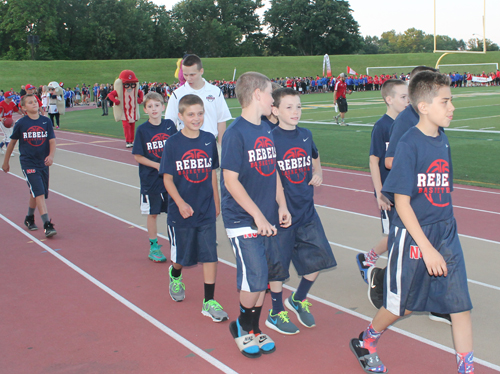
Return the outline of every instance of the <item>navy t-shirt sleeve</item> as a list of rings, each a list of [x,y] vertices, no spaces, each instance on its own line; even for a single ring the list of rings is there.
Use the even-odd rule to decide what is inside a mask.
[[[317,159],[319,156],[319,152],[313,140],[312,145],[312,157],[313,159]]]
[[[217,143],[214,136],[213,142],[212,153],[212,170],[215,170],[219,168],[220,167],[219,162],[219,156],[217,147]]]
[[[239,173],[241,169],[244,155],[243,156],[244,145],[242,140],[241,135],[238,131],[235,130],[231,131],[226,131],[223,138],[222,143],[221,168],[233,171]]]
[[[145,154],[143,146],[145,143],[143,135],[142,129],[143,128],[139,127],[136,133],[135,140],[133,145],[132,154],[145,156]]]
[[[372,155],[378,157],[380,160],[380,158],[384,158],[386,155],[386,147],[382,126],[378,126],[376,125],[372,130],[370,150],[370,156]]]
[[[175,166],[172,162],[168,162],[168,160],[173,160],[173,155],[172,144],[171,144],[168,139],[167,141],[164,148],[162,157],[159,170],[159,175],[167,174],[172,175],[174,175],[175,170]]]
[[[392,169],[383,186],[382,193],[392,201],[394,201],[394,194],[398,194],[412,196],[414,187],[416,185],[415,181],[416,159],[416,150],[409,144],[403,142],[399,142],[398,146],[397,146]]]

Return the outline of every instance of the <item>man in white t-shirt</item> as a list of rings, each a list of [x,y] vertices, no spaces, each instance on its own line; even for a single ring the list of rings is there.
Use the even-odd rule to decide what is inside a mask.
[[[202,76],[204,72],[201,60],[197,55],[192,54],[186,56],[182,63],[182,67],[183,73],[186,83],[174,91],[170,97],[165,115],[165,119],[169,119],[176,123],[178,130],[181,130],[184,126],[183,122],[178,118],[178,104],[180,99],[187,94],[194,94],[198,96],[203,100],[205,113],[204,114],[204,122],[201,129],[211,133],[217,138],[220,146],[226,127],[226,121],[232,118],[228,107],[225,101],[224,96],[220,89],[216,86],[208,83]]]

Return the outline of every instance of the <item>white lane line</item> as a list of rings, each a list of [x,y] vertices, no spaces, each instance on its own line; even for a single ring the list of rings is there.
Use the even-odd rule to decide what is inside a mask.
[[[64,151],[62,152],[67,152],[83,156],[99,159],[99,160],[104,161],[112,162],[124,165],[135,167],[137,168],[138,166],[138,164],[127,163],[125,162],[113,160],[96,156],[78,152],[73,151],[65,149],[59,148],[58,147],[57,152]]]
[[[150,315],[110,288],[62,256],[47,245],[43,243],[20,227],[1,214],[0,213],[0,218],[48,252],[59,260],[84,277],[105,292],[147,321],[206,361],[220,370],[225,373],[237,374],[238,373],[203,350]]]
[[[72,135],[76,135],[84,137],[89,137],[103,139],[117,141],[118,143],[118,141],[122,142],[124,140],[111,137],[108,137],[100,135],[87,134],[83,133],[68,131],[60,131],[56,130],[57,132],[58,133]]]
[[[72,142],[78,144],[87,145],[95,147],[103,148],[107,149],[114,150],[121,152],[126,152],[130,153],[131,152],[130,149],[123,149],[114,147],[106,146],[98,144],[93,143],[85,142],[69,139],[61,138],[60,137],[55,139],[60,140]]]

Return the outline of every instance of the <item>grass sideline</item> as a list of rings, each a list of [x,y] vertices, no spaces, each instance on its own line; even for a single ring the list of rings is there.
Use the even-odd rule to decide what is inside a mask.
[[[145,59],[143,60],[91,60],[69,61],[14,61],[0,60],[0,71],[4,72],[0,85],[0,89],[6,91],[12,88],[16,91],[20,90],[20,86],[29,83],[36,86],[45,85],[52,81],[64,82],[65,87],[75,87],[76,84],[113,83],[121,71],[127,69],[133,70],[140,81],[171,83],[175,81],[174,75],[177,59]],[[247,71],[258,71],[270,77],[301,76],[314,76],[322,74],[322,68],[323,56],[283,56],[277,57],[206,58],[203,59],[204,69],[204,76],[207,80],[232,79],[235,67],[238,76]],[[333,74],[337,74],[343,71],[349,66],[360,74],[365,74],[367,66],[398,66],[425,65],[434,67],[440,55],[431,53],[418,53],[414,54],[342,55],[330,55]],[[483,54],[453,54],[446,57],[440,62],[444,64],[487,63],[500,62],[500,51]]]
[[[455,110],[454,119],[447,133],[452,149],[455,182],[459,183],[500,189],[500,159],[494,155],[500,155],[500,87],[473,87],[470,88],[453,89]],[[321,155],[322,164],[326,166],[368,171],[368,159],[371,135],[371,125],[385,113],[385,105],[380,97],[380,92],[358,92],[348,97],[349,109],[345,119],[352,125],[347,127],[336,126],[332,118],[334,112],[331,93],[315,94],[301,96],[303,108],[300,126],[310,128]],[[115,122],[110,107],[110,115],[104,118],[100,109],[81,110],[69,112],[61,117],[61,130],[79,132],[100,135],[123,139],[123,130],[120,123]],[[236,99],[227,100],[233,119],[241,114],[241,109]],[[136,125],[142,123],[148,119],[141,110],[141,118]],[[463,130],[476,131],[480,132],[468,132]]]

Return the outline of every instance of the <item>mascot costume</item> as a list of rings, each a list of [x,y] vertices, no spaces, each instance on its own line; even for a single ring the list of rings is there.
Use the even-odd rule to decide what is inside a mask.
[[[60,114],[65,114],[65,109],[64,90],[58,82],[53,81],[48,84],[49,94],[47,103],[48,113],[53,125],[55,124],[54,117],[57,125],[56,128],[60,128]]]
[[[108,94],[108,98],[114,103],[113,108],[114,117],[117,122],[122,121],[127,148],[133,147],[134,136],[135,132],[135,123],[140,117],[138,105],[142,103],[144,95],[143,91],[139,89],[138,80],[134,72],[130,70],[125,70],[120,73],[118,78],[114,83],[114,90]]]

